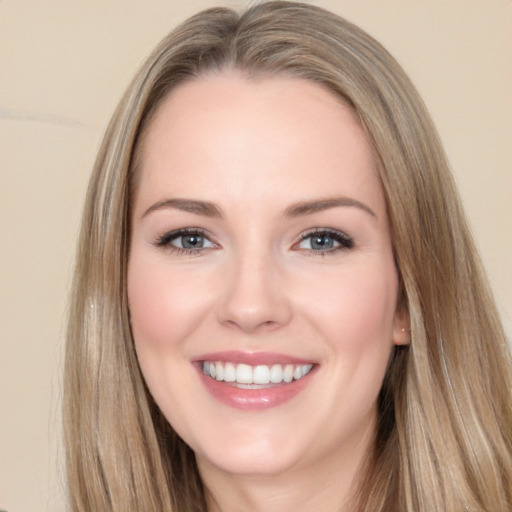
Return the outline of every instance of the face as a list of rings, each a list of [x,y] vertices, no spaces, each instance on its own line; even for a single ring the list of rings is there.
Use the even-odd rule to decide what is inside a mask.
[[[160,107],[143,141],[141,173],[132,205],[132,233],[128,272],[128,294],[133,334],[141,369],[154,399],[175,430],[194,449],[200,466],[233,474],[273,474],[324,464],[362,452],[375,428],[377,399],[393,344],[404,343],[404,318],[396,309],[398,286],[383,195],[369,144],[353,110],[318,85],[294,78],[248,80],[233,73],[200,78],[177,87]]]

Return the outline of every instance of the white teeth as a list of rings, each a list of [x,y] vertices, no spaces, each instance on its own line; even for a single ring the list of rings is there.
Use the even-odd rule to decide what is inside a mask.
[[[244,384],[253,384],[253,376],[252,367],[248,365],[244,364],[239,364],[236,368],[236,382]]]
[[[259,365],[253,368],[253,383],[258,384],[268,384],[270,381],[270,370],[268,366],[263,365]]]
[[[293,378],[294,370],[294,366],[290,364],[284,368],[283,377],[284,382],[288,383],[292,382]]]
[[[260,385],[277,384],[282,382],[287,383],[301,379],[310,372],[313,366],[312,364],[297,365],[289,364],[285,365],[275,364],[269,367],[268,365],[260,365],[252,366],[245,364],[236,364],[228,362],[219,362],[205,361],[203,364],[203,373],[218,381],[222,381],[230,383],[235,383],[243,385]]]
[[[221,362],[217,362],[215,365],[215,367],[216,377],[215,375],[216,380],[220,381],[224,380],[224,367]]]
[[[307,375],[311,370],[313,366],[312,364],[306,364],[302,366],[302,368],[303,376]]]
[[[224,368],[224,381],[227,382],[235,382],[236,380],[236,368],[234,364],[232,363],[225,363]]]
[[[277,364],[276,364],[271,367],[270,372],[270,382],[275,383],[280,383],[283,379],[283,369],[281,365]]]

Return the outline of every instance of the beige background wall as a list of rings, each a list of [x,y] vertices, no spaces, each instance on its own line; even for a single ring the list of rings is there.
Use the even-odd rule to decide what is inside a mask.
[[[0,506],[12,512],[63,511],[59,438],[59,405],[63,320],[79,214],[91,165],[103,131],[119,96],[142,59],[171,27],[199,8],[220,3],[213,0],[92,1],[0,0],[0,457]],[[423,95],[441,132],[509,333],[512,314],[512,200],[512,99],[512,0],[322,0],[314,3],[327,7],[361,25],[385,44],[404,66]],[[227,5],[244,5],[241,1],[227,1]]]

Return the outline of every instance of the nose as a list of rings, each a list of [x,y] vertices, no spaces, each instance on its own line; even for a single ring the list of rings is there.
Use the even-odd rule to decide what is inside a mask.
[[[221,323],[241,330],[246,333],[255,333],[261,331],[273,330],[285,325],[289,322],[292,316],[291,304],[287,293],[284,272],[271,255],[257,254],[249,254],[239,255],[223,277],[223,291],[222,298],[218,307],[218,319]]]

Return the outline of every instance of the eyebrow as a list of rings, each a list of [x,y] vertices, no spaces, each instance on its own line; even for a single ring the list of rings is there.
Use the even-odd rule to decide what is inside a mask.
[[[294,218],[315,213],[337,207],[355,207],[367,213],[376,219],[378,218],[375,212],[365,204],[352,198],[346,197],[335,197],[318,200],[302,201],[291,205],[284,210],[284,217]]]
[[[168,208],[172,208],[183,211],[212,218],[221,218],[222,216],[221,210],[214,204],[210,202],[189,199],[175,198],[170,198],[158,202],[149,207],[142,216],[142,218],[146,217],[149,214],[154,211]]]
[[[293,204],[286,208],[283,213],[283,217],[294,218],[304,216],[337,207],[353,207],[358,208],[375,218],[378,218],[374,211],[362,202],[348,197],[335,197],[318,200],[302,201]],[[213,203],[206,201],[178,198],[168,198],[153,204],[143,213],[142,218],[154,211],[168,208],[172,208],[190,213],[212,218],[222,218],[223,216],[221,209]]]

